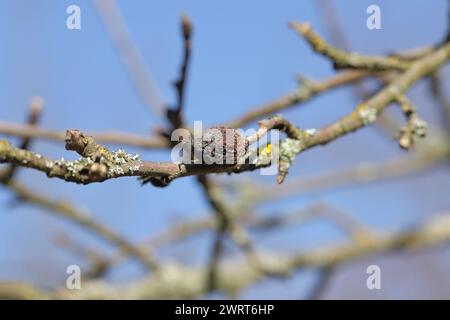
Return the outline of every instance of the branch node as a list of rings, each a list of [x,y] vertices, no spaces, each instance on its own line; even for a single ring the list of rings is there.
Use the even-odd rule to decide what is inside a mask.
[[[396,102],[401,106],[402,111],[406,117],[407,121],[406,125],[402,127],[397,137],[399,142],[400,147],[407,150],[414,148],[416,138],[425,138],[427,131],[427,123],[418,115],[415,107],[409,100],[405,95],[400,95],[396,98]]]

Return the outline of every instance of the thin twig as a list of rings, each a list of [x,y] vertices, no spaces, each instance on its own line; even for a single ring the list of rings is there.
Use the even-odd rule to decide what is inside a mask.
[[[29,189],[20,183],[14,181],[10,181],[4,185],[15,193],[21,200],[46,209],[53,213],[56,216],[64,218],[76,224],[111,243],[118,247],[118,249],[127,255],[135,257],[147,268],[155,270],[158,265],[145,250],[139,248],[128,241],[114,231],[105,226],[67,202],[54,200]]]
[[[327,57],[332,61],[336,69],[347,68],[368,70],[373,71],[393,70],[406,71],[410,66],[410,62],[401,60],[395,57],[371,56],[366,56],[356,53],[348,53],[330,45],[323,40],[319,35],[314,32],[308,23],[303,23],[293,22],[288,25],[300,35],[308,41],[314,51]]]
[[[448,244],[450,240],[450,214],[444,213],[434,216],[424,223],[417,227],[401,231],[389,233],[375,233],[371,241],[351,242],[346,242],[339,244],[331,244],[288,255],[277,252],[266,252],[262,254],[260,260],[264,268],[275,270],[288,276],[299,270],[307,268],[334,268],[342,264],[351,262],[369,255],[402,251],[417,250],[442,246]],[[155,298],[162,299],[167,298],[172,299],[195,298],[203,296],[210,291],[203,281],[205,269],[201,267],[191,267],[178,265],[171,263],[166,265],[162,265],[157,274],[149,276],[123,286],[119,286],[97,281],[84,283],[83,290],[70,290],[62,289],[51,292],[42,293],[53,298],[76,299],[150,299]],[[228,262],[219,269],[218,280],[216,289],[226,293],[235,294],[264,279],[269,275],[240,260]]]
[[[190,61],[191,53],[192,24],[187,15],[182,15],[181,19],[181,23],[183,39],[183,61],[181,66],[180,71],[179,77],[174,83],[178,97],[176,106],[173,109],[169,108],[166,109],[166,116],[171,123],[173,128],[178,128],[182,126],[184,121],[183,118],[183,110],[185,102],[185,87],[187,82],[188,70]]]
[[[309,300],[320,300],[322,296],[323,298],[324,293],[329,286],[330,283],[333,277],[334,272],[334,268],[332,267],[328,267],[328,266],[318,270],[319,273],[316,282],[312,288],[306,299]]]
[[[240,128],[252,122],[296,105],[305,103],[309,101],[313,98],[323,93],[331,91],[333,89],[356,82],[371,75],[371,74],[366,71],[360,70],[349,70],[340,72],[322,81],[315,81],[303,79],[300,84],[299,88],[288,94],[263,105],[256,107],[242,115],[224,124],[224,126],[234,128]]]
[[[132,40],[124,20],[121,14],[119,6],[115,0],[106,1],[100,0],[94,0],[94,4],[118,53],[122,63],[123,63],[140,98],[147,107],[160,118],[164,105],[164,100],[156,84],[152,79],[143,59],[139,51]]]
[[[445,79],[437,72],[431,76],[430,89],[433,98],[438,105],[443,126],[446,131],[448,136],[450,136],[450,102],[447,97],[444,88],[444,83]]]
[[[43,106],[43,100],[39,97],[32,99],[32,100],[27,121],[28,126],[34,126],[38,122]],[[18,167],[16,164],[12,164],[5,170],[4,170],[0,176],[0,180],[2,183],[6,183],[13,179]],[[22,141],[19,148],[22,149],[29,149],[31,142],[31,137],[25,137]]]
[[[166,140],[159,136],[151,137],[144,135],[133,134],[124,132],[114,131],[109,131],[105,132],[86,132],[86,134],[94,137],[98,142],[110,145],[115,145],[137,147],[148,149],[167,149],[169,145]],[[0,134],[8,136],[14,136],[26,138],[36,138],[60,143],[64,143],[66,131],[60,131],[49,129],[41,128],[24,124],[15,123],[0,121]]]

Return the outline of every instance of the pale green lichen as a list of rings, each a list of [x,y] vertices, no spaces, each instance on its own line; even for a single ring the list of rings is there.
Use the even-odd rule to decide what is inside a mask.
[[[280,184],[284,179],[287,174],[289,169],[297,154],[303,150],[305,146],[303,140],[301,140],[286,138],[280,145],[279,169],[279,175],[277,180]]]
[[[289,169],[297,154],[301,152],[306,146],[305,139],[310,137],[317,133],[315,129],[309,129],[311,130],[302,131],[301,134],[302,138],[300,139],[287,138],[279,144],[278,152],[275,151],[275,147],[271,147],[272,151],[268,153],[266,147],[259,150],[258,155],[253,161],[252,163],[258,167],[266,166],[274,163],[278,163],[278,169],[279,175],[277,179],[280,184],[287,174]]]
[[[53,165],[51,161],[46,160],[45,163],[45,165],[47,169],[51,169]]]
[[[70,161],[62,158],[53,162],[47,161],[45,164],[48,169],[50,169],[49,176],[53,176],[58,169],[61,169],[65,171],[64,178],[67,179],[78,179],[85,174],[82,172],[90,168],[94,163],[93,159],[82,157],[78,159]]]
[[[361,119],[364,125],[366,125],[371,124],[375,122],[377,118],[377,113],[375,109],[367,107],[363,107],[365,108],[360,108],[358,111],[359,116]]]
[[[127,163],[140,160],[140,154],[132,154],[128,153],[122,149],[111,152],[110,155],[111,162],[107,163],[108,169],[107,173],[108,177],[112,177],[125,174],[123,167]],[[128,168],[128,172],[131,174],[139,170],[139,166],[135,165]]]
[[[126,152],[122,149],[119,149],[119,150],[112,152],[111,153],[111,158],[113,162],[117,165],[122,165],[127,163],[131,161],[136,161],[140,159],[139,153],[134,155]]]
[[[420,118],[416,116],[411,119],[411,124],[414,134],[418,137],[425,137],[427,132],[427,128],[428,126],[427,122]]]
[[[110,168],[109,168],[108,172],[113,176],[117,176],[125,174],[124,173],[124,171],[122,167],[118,166],[114,166]]]
[[[262,148],[258,151],[256,151],[256,150],[249,153],[248,158],[252,159],[251,163],[257,167],[260,167],[268,165],[271,161],[271,157],[269,154],[265,154],[262,150],[265,148]]]
[[[309,136],[313,136],[317,133],[317,129],[314,128],[308,129],[303,132],[305,133]]]
[[[136,166],[130,166],[128,169],[129,172],[132,176],[135,172],[139,171],[140,167],[139,165],[134,165]]]
[[[36,159],[41,160],[40,165],[44,167],[49,177],[59,176],[69,181],[74,181],[83,183],[93,181],[101,181],[107,178],[122,176],[128,173],[133,174],[140,169],[138,161],[140,157],[138,154],[130,154],[121,149],[110,153],[105,147],[96,148],[97,152],[92,152],[90,156],[83,156],[76,160],[67,160],[63,158],[53,161],[45,158],[40,155],[34,154],[34,160],[26,151],[12,149],[10,144],[5,140],[0,140],[0,162],[10,158],[14,158],[19,160],[21,165],[28,166]],[[19,155],[15,155],[20,152],[23,152]]]

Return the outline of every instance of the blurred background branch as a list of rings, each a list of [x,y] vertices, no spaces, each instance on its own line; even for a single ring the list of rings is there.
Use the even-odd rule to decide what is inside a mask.
[[[182,48],[181,62],[174,83],[175,103],[169,103],[152,77],[125,21],[126,14],[115,0],[107,1],[93,0],[94,6],[139,98],[151,111],[155,121],[166,123],[151,135],[114,130],[82,133],[73,129],[63,131],[48,129],[40,123],[43,99],[32,99],[25,125],[9,121],[0,121],[0,135],[15,138],[19,141],[0,140],[0,161],[5,164],[0,173],[0,182],[18,201],[43,209],[76,225],[113,246],[110,252],[86,245],[75,235],[64,233],[58,244],[63,251],[77,254],[84,264],[82,290],[70,291],[62,285],[40,286],[31,282],[10,280],[0,281],[0,299],[122,299],[202,298],[218,294],[229,297],[241,297],[245,291],[270,279],[282,282],[305,270],[315,270],[315,281],[301,296],[308,299],[324,299],[341,269],[366,257],[386,256],[448,246],[450,239],[450,215],[447,208],[410,225],[387,231],[368,222],[346,205],[315,197],[299,204],[307,194],[328,195],[332,190],[347,188],[354,191],[364,184],[403,180],[422,175],[428,177],[441,168],[447,169],[450,156],[450,105],[446,94],[445,69],[450,58],[450,39],[409,49],[395,48],[385,54],[365,54],[351,51],[348,34],[337,15],[340,8],[327,0],[316,2],[329,42],[313,31],[311,24],[294,22],[289,24],[318,55],[324,56],[333,66],[333,74],[314,81],[305,76],[298,77],[297,89],[249,110],[242,110],[222,127],[239,128],[259,122],[259,129],[245,138],[250,145],[273,129],[279,129],[287,135],[282,141],[278,183],[283,182],[289,170],[289,177],[281,185],[258,178],[250,172],[264,165],[252,164],[219,167],[196,166],[160,161],[156,150],[167,155],[175,144],[170,138],[173,131],[180,128],[189,128],[188,115],[200,112],[190,106],[187,89],[197,81],[191,74],[203,34],[195,29],[188,15],[183,14],[179,20]],[[158,196],[168,192],[170,197],[159,201],[165,206],[188,199],[186,209],[192,212],[187,194],[182,177],[193,177],[207,208],[204,214],[176,220],[137,241],[85,211],[79,200],[68,202],[44,194],[18,173],[21,167],[29,167],[59,178],[84,184],[127,176],[139,176],[144,183],[151,182],[139,191],[128,185],[122,189],[122,193],[154,192]],[[286,113],[300,106],[315,103],[344,88],[350,88],[355,102],[352,111],[339,103],[332,105],[341,113],[338,119],[319,129],[303,130],[306,121]],[[353,161],[352,156],[361,145],[358,141],[368,139],[366,129],[372,124],[380,125],[407,153],[365,162]],[[303,152],[318,145],[326,145],[337,160],[346,152],[346,166],[316,173],[298,174],[297,163],[305,157],[315,157],[319,151]],[[41,139],[66,144],[66,149],[75,151],[82,157],[77,160],[53,160],[30,150],[31,143]],[[109,279],[119,265],[131,259],[144,267],[139,277],[117,284]],[[185,254],[193,256],[198,250],[186,249],[187,244],[201,239],[208,234],[207,249],[200,261],[184,260],[169,250],[180,247]],[[320,231],[320,241],[304,244],[296,234],[317,222],[324,222],[333,231]],[[417,97],[415,83],[426,82],[427,97],[437,106],[437,121],[429,121],[424,97]],[[109,151],[106,145],[137,148],[156,160],[146,161],[124,151]],[[290,228],[296,232],[283,245],[265,246],[266,241],[277,232],[284,236]],[[404,125],[384,109],[396,104],[403,117]],[[345,150],[339,138],[358,130]],[[382,202],[388,197],[371,195],[372,203],[364,206],[369,213],[373,203]],[[160,209],[153,199],[148,206],[153,212]],[[331,239],[327,232],[336,232],[344,239]],[[300,201],[291,206],[277,206],[293,199]],[[390,213],[393,218],[397,212],[394,206]],[[396,146],[390,139],[386,148]],[[351,200],[364,202],[355,195]],[[133,200],[123,200],[128,203],[130,210]],[[195,45],[194,51],[193,36],[198,34]],[[213,175],[221,173],[227,175],[220,178]],[[137,218],[127,212],[127,219]],[[168,184],[177,178],[177,185]],[[149,219],[160,219],[158,214]]]

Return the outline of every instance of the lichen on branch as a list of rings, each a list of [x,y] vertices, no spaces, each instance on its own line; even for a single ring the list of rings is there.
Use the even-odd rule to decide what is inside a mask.
[[[404,71],[409,68],[411,62],[397,58],[396,56],[387,57],[383,56],[366,56],[359,53],[347,52],[334,47],[329,44],[311,29],[310,24],[306,23],[293,22],[288,25],[305,39],[311,46],[314,51],[327,57],[332,61],[336,69],[348,68],[353,69],[361,69],[373,71],[395,70]]]

